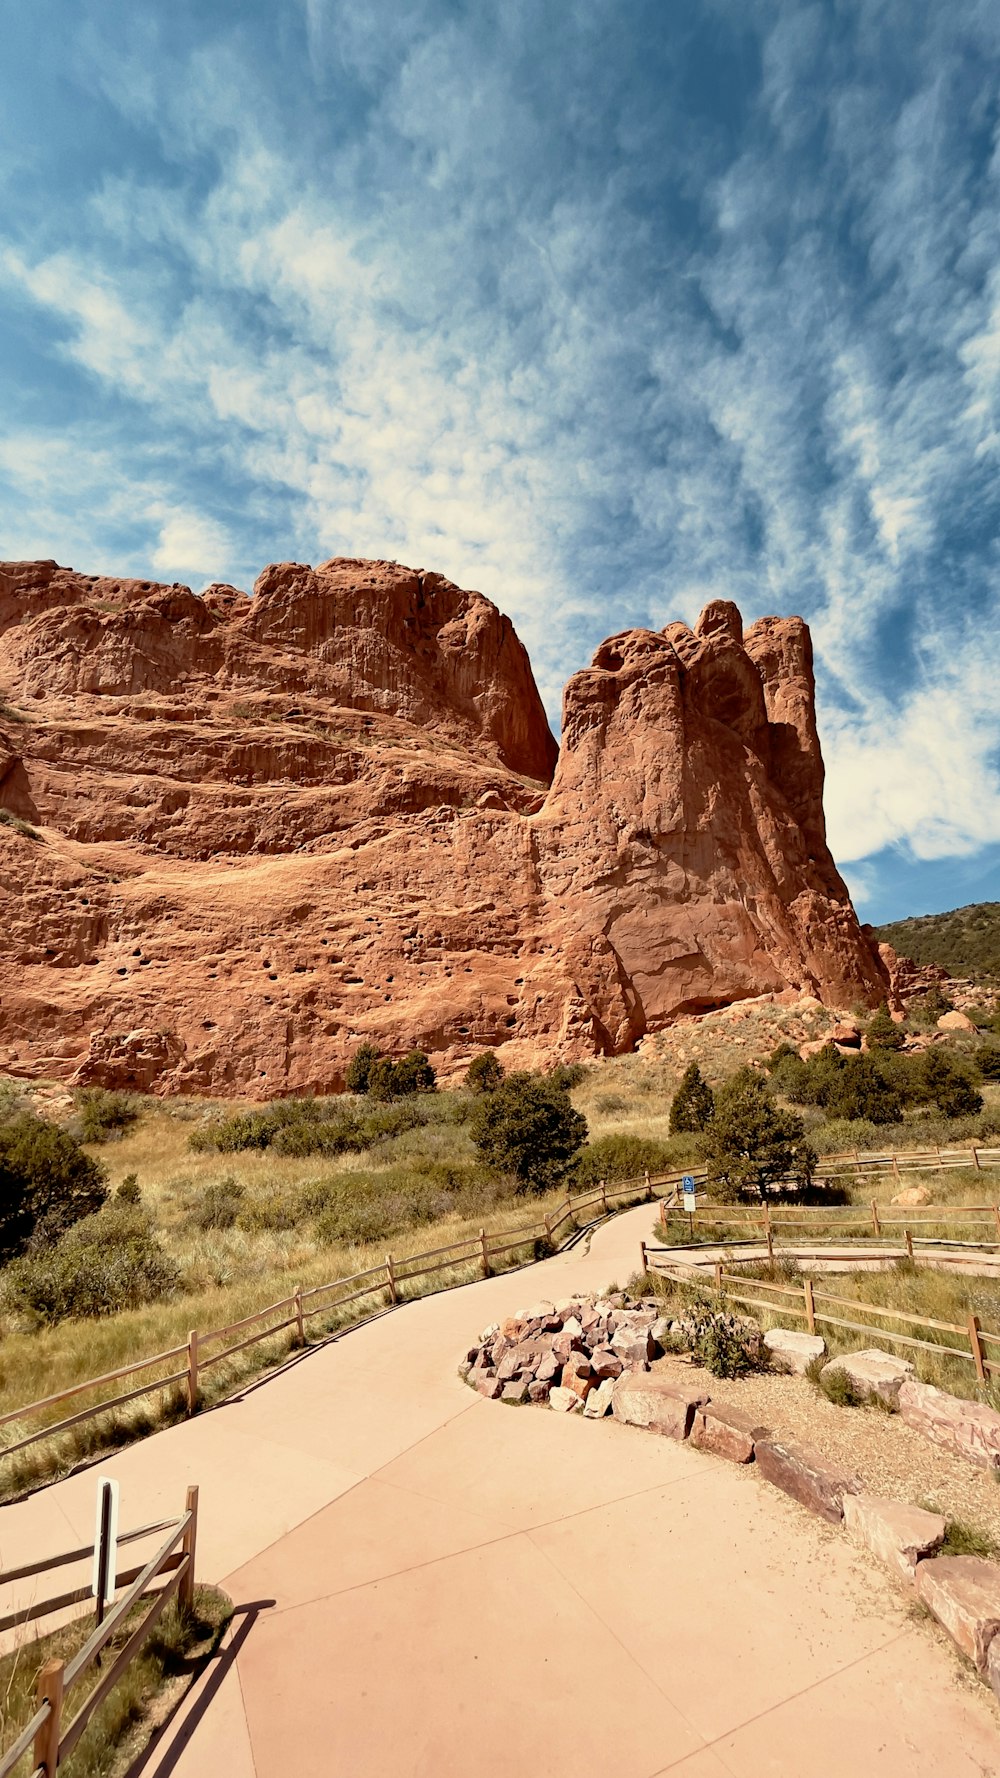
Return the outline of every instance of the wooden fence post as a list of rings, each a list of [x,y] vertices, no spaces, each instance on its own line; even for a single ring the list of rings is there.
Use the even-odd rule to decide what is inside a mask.
[[[641,1271],[644,1276],[647,1272],[647,1253],[646,1244],[644,1241],[640,1243],[641,1263]]]
[[[387,1282],[390,1294],[392,1304],[395,1305],[398,1301],[397,1288],[393,1264],[393,1259],[391,1254],[385,1255],[385,1266],[387,1274]]]
[[[602,1210],[605,1217],[608,1213],[607,1193],[606,1186],[606,1181],[602,1178],[599,1183],[602,1200]]]
[[[976,1170],[981,1170],[981,1163],[979,1159],[978,1150],[974,1142],[971,1147],[971,1150],[974,1166]]]
[[[179,1583],[178,1590],[178,1601],[181,1607],[189,1610],[193,1609],[194,1603],[198,1502],[199,1491],[197,1485],[189,1485],[186,1494],[185,1510],[190,1516],[189,1523],[183,1535],[181,1547],[182,1553],[188,1557],[188,1565]]]
[[[874,1234],[877,1239],[880,1235],[881,1231],[876,1200],[871,1200],[871,1210]]]
[[[769,1215],[766,1224],[766,1237],[769,1260],[772,1265],[774,1260],[774,1251],[772,1230]]]
[[[647,1201],[651,1200],[653,1195],[648,1168],[645,1172],[645,1193]]]
[[[46,1778],[56,1778],[59,1755],[60,1727],[63,1698],[65,1661],[51,1659],[42,1668],[38,1676],[36,1688],[36,1700],[39,1707],[47,1701],[50,1708],[48,1717],[35,1736],[33,1754],[36,1769],[41,1769]]]
[[[980,1336],[980,1324],[979,1317],[974,1314],[970,1314],[968,1321],[969,1336],[972,1353],[975,1363],[978,1381],[983,1382],[987,1380],[982,1344]]]
[[[723,1293],[723,1267],[721,1262],[716,1262],[714,1270],[716,1291],[721,1300]]]
[[[994,1214],[996,1223],[998,1238],[1000,1238],[1000,1204],[996,1203],[994,1205]]]
[[[552,1242],[552,1231],[550,1217],[546,1214],[543,1218],[546,1242],[551,1248]]]
[[[905,1228],[904,1233],[908,1259],[912,1261],[914,1256],[913,1245],[913,1239],[911,1231]]]
[[[305,1346],[305,1333],[301,1286],[297,1286],[294,1293],[293,1300],[296,1325],[296,1339],[299,1346]]]
[[[803,1283],[804,1305],[809,1334],[815,1334],[816,1330],[813,1281],[807,1277]]]
[[[896,1183],[899,1183],[901,1177],[897,1153],[893,1152],[892,1159],[893,1172]]]
[[[199,1340],[198,1329],[189,1331],[188,1350],[188,1415],[193,1415],[197,1410],[199,1391],[199,1381],[198,1346]]]
[[[485,1229],[481,1228],[479,1232],[479,1239],[481,1251],[481,1265],[482,1275],[484,1279],[489,1277],[489,1261],[487,1239]]]
[[[659,1221],[662,1228],[665,1232],[667,1228],[666,1213],[666,1205],[665,1200],[660,1200],[659,1209]]]

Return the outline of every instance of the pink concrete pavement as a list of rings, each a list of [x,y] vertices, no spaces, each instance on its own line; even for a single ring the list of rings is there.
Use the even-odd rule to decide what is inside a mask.
[[[626,1282],[652,1218],[646,1207],[605,1224],[590,1244],[540,1266],[406,1306],[305,1357],[233,1402],[144,1442],[105,1466],[120,1477],[125,1525],[177,1509],[188,1480],[202,1486],[200,1576],[223,1583],[238,1607],[227,1644],[142,1767],[148,1778],[452,1778],[578,1778],[581,1771],[621,1778],[979,1778],[1000,1773],[1000,1722],[990,1695],[962,1670],[938,1633],[914,1619],[907,1595],[841,1538],[747,1471],[634,1430],[531,1409],[511,1411],[471,1394],[456,1377],[456,1361],[483,1324],[536,1298]],[[87,1535],[94,1476],[80,1475],[0,1513],[0,1553],[44,1544],[68,1525]]]

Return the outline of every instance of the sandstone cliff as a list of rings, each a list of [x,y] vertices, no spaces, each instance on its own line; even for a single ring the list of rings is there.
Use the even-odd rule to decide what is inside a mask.
[[[185,587],[80,575],[51,563],[0,564],[0,861],[4,945],[0,965],[0,1071],[175,1091],[257,1095],[337,1088],[356,1042],[372,1036],[391,1049],[422,1045],[446,1068],[488,1044],[513,1065],[621,1051],[678,1015],[761,993],[804,989],[839,1007],[884,996],[886,970],[859,926],[825,843],[809,632],[800,619],[762,619],[745,634],[735,606],[713,602],[692,631],[682,624],[612,637],[567,685],[559,762],[524,651],[508,621],[482,596],[395,564],[338,559],[314,569],[287,563],[265,569],[252,597],[218,584],[199,597]]]

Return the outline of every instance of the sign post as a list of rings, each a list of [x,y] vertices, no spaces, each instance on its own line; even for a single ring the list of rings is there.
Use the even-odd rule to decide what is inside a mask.
[[[693,1218],[696,1208],[696,1200],[695,1183],[693,1177],[685,1174],[682,1178],[683,1209],[689,1216],[689,1231],[693,1241]]]
[[[114,1597],[117,1581],[117,1548],[119,1505],[119,1483],[111,1478],[101,1476],[98,1480],[95,1521],[94,1554],[91,1591],[96,1601],[96,1621],[98,1625],[102,1622],[106,1607]]]

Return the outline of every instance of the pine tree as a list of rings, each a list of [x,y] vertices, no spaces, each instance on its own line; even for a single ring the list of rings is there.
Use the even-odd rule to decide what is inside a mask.
[[[691,1063],[686,1069],[671,1105],[669,1120],[670,1134],[704,1131],[715,1111],[715,1098],[711,1088],[703,1078],[697,1064]]]

